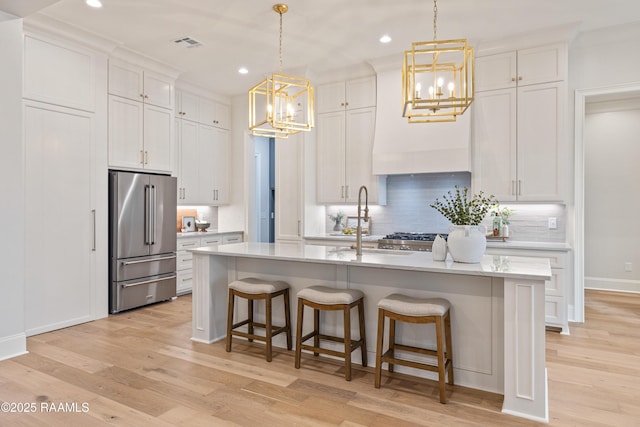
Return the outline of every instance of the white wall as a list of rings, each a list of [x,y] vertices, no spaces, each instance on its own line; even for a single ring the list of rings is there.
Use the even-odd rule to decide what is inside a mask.
[[[2,60],[0,72],[0,127],[2,131],[0,163],[0,199],[2,203],[0,210],[0,224],[2,224],[2,244],[0,248],[0,287],[2,294],[0,301],[0,360],[26,352],[24,297],[24,265],[25,261],[24,244],[24,166],[22,134],[22,20],[0,12],[0,56]]]
[[[640,239],[640,223],[637,216],[640,211],[640,170],[637,165],[640,160],[640,145],[637,140],[640,133],[640,97],[635,99],[589,104],[585,118],[584,141],[585,163],[585,287],[640,292],[640,251],[637,246]],[[625,263],[632,263],[632,271],[625,271]]]

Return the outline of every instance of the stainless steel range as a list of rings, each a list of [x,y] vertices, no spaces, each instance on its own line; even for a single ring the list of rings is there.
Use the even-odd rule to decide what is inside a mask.
[[[433,242],[438,234],[432,233],[396,232],[398,233],[387,234],[383,239],[378,239],[378,248],[381,249],[403,250],[416,251],[424,251],[431,252]],[[448,235],[446,234],[440,234],[440,236],[446,239]]]

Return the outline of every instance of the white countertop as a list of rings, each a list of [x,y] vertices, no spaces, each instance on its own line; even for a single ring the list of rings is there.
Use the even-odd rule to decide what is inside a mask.
[[[177,238],[194,237],[200,237],[216,235],[231,234],[242,234],[243,231],[236,230],[230,231],[212,230],[208,230],[204,232],[199,231],[189,232],[177,232]]]
[[[205,247],[189,250],[197,254],[208,255],[218,255],[291,261],[321,263],[390,269],[394,269],[442,273],[522,279],[543,280],[548,280],[552,277],[549,259],[493,255],[485,255],[481,263],[469,264],[453,262],[449,255],[446,261],[433,261],[431,252],[394,251],[390,250],[364,249],[361,258],[357,257],[354,250],[329,246],[294,244],[278,244],[246,242],[242,243],[220,245],[216,247]]]

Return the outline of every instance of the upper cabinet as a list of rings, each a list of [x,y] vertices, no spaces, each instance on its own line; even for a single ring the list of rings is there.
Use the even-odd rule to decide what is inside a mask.
[[[565,44],[550,45],[477,57],[475,61],[476,74],[475,79],[475,90],[478,92],[551,82],[562,81],[566,79],[567,67],[567,52]]]
[[[108,122],[109,160],[109,167],[172,173],[173,169],[172,159],[174,124],[174,84],[170,77],[117,60],[109,60],[109,118]]]
[[[361,78],[318,86],[316,95],[317,109],[318,114],[361,108],[372,107],[376,107],[376,80],[375,76]]]
[[[176,93],[176,117],[181,119],[194,121],[203,124],[229,130],[231,124],[230,109],[229,105],[193,94],[186,91],[177,90]]]
[[[565,45],[551,45],[476,58],[477,91],[473,105],[473,183],[475,190],[495,195],[501,202],[514,201],[562,202],[566,199],[568,177],[564,175],[569,168],[567,137],[565,133],[566,106],[567,102],[566,76],[567,50]]]
[[[167,76],[148,70],[143,69],[135,65],[116,60],[109,60],[109,93],[126,98],[169,109],[174,109],[174,83],[172,79]]]

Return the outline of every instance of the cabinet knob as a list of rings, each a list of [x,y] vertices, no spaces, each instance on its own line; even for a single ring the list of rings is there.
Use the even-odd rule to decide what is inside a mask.
[[[512,82],[515,82],[516,80],[515,76],[514,78],[513,76],[511,79]]]
[[[345,106],[345,103],[343,102],[339,105],[344,106]]]
[[[345,106],[348,106],[350,104],[347,102],[345,102]]]
[[[148,99],[148,95],[145,94],[144,97],[146,99]]]
[[[524,77],[520,76],[518,78],[519,81],[523,80],[523,78]]]
[[[144,98],[144,94],[140,93],[139,96],[142,98]]]

